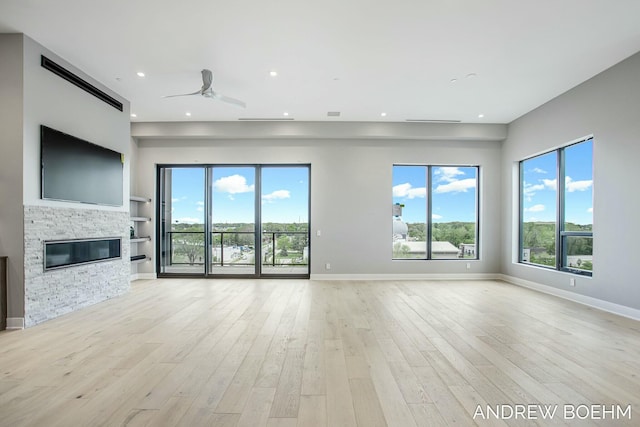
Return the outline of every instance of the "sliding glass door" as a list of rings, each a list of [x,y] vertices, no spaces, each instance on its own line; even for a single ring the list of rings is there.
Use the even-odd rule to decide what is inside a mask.
[[[261,167],[261,224],[262,236],[261,269],[262,274],[290,275],[292,274],[309,274],[309,167],[279,166]]]
[[[158,259],[158,274],[204,274],[206,253],[205,246],[205,215],[204,211],[205,169],[196,167],[167,167],[159,169],[158,187],[159,191],[158,219],[157,223]]]
[[[158,275],[166,276],[283,277],[309,277],[309,178],[309,165],[193,165],[189,166],[158,166]]]
[[[210,168],[212,183],[210,190],[211,208],[208,215],[209,221],[211,255],[208,274],[215,275],[256,275],[255,255],[256,243],[256,212],[255,167],[221,167],[215,166]]]

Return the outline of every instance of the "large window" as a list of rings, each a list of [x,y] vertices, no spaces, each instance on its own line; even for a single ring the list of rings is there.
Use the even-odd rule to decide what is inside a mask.
[[[584,274],[591,275],[593,267],[593,218],[592,211],[593,189],[593,140],[590,138],[520,162],[520,262]]]
[[[402,207],[401,212],[394,212],[392,241],[393,249],[393,259],[478,259],[477,237],[478,232],[478,166],[439,166],[393,165],[393,203]]]

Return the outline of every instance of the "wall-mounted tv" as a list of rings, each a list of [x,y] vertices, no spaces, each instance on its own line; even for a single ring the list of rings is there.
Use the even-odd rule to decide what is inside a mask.
[[[102,205],[123,206],[123,159],[120,153],[50,128],[41,124],[41,195],[42,199],[76,202]]]

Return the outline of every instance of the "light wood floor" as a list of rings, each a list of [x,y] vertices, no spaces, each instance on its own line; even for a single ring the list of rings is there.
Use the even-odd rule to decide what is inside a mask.
[[[5,426],[282,426],[327,426],[564,425],[636,425],[640,419],[640,323],[497,281],[446,281],[327,282],[303,280],[166,280],[134,281],[131,293],[22,331],[0,332],[0,425]],[[539,404],[558,405],[632,405],[632,420],[568,420],[557,413],[553,420],[473,419],[478,406]]]

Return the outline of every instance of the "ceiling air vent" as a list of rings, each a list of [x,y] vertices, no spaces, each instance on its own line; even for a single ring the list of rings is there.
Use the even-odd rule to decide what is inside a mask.
[[[281,118],[238,118],[238,120],[243,121],[292,121],[295,119],[293,118],[288,117],[285,117]]]
[[[406,122],[414,122],[433,123],[461,123],[461,120],[440,119],[406,119]]]
[[[78,87],[89,93],[120,111],[123,111],[123,104],[117,100],[68,70],[41,54],[41,66]]]
[[[329,111],[327,114],[328,117],[340,117],[341,113],[342,112],[336,111]]]

